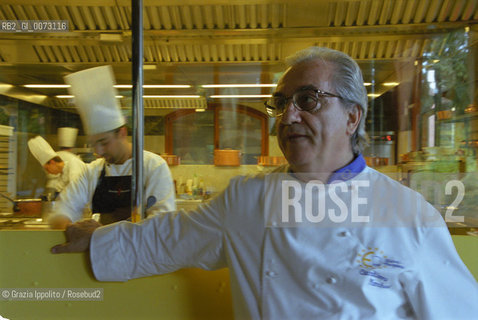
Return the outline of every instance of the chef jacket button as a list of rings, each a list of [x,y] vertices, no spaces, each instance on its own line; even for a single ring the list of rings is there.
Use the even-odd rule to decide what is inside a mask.
[[[337,279],[333,276],[331,276],[327,278],[326,281],[328,284],[333,284],[337,283]]]
[[[349,231],[343,231],[338,234],[338,235],[342,237],[347,237],[351,235]]]
[[[277,274],[273,271],[266,271],[266,275],[270,277],[275,277]]]

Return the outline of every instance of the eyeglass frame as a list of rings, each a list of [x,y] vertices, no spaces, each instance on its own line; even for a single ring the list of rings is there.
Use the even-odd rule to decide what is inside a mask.
[[[345,101],[349,101],[348,100],[336,94],[331,93],[320,89],[312,88],[303,88],[293,93],[293,95],[289,97],[284,97],[286,106],[281,114],[271,115],[272,110],[277,110],[268,103],[273,97],[264,102],[265,107],[267,115],[272,118],[276,118],[283,115],[287,109],[288,101],[292,99],[292,103],[295,108],[300,111],[313,112],[320,110],[321,106],[318,109],[317,107],[321,98],[330,98],[335,97]],[[294,96],[298,93],[304,91],[313,91],[316,95],[317,99],[317,103],[315,107],[309,110],[302,109],[298,106],[294,100]]]

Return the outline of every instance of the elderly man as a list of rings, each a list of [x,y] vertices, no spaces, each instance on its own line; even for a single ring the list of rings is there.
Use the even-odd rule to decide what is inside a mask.
[[[107,66],[84,70],[67,76],[66,81],[71,85],[70,90],[73,94],[89,141],[100,158],[87,165],[87,170],[83,175],[60,194],[60,200],[55,207],[55,214],[49,219],[54,227],[61,228],[72,222],[82,219],[83,207],[90,205],[93,214],[99,214],[101,223],[106,224],[130,218],[131,214],[131,184],[132,162],[132,144],[128,141],[126,123],[115,97],[114,78],[111,67]],[[155,212],[170,211],[175,210],[175,192],[170,171],[165,161],[158,155],[143,151],[145,184],[144,189],[144,207],[148,215]]]
[[[206,269],[229,267],[235,314],[237,318],[296,319],[417,319],[461,319],[474,317],[478,312],[478,288],[475,281],[458,256],[446,227],[438,212],[418,194],[372,169],[367,167],[360,153],[365,140],[364,123],[367,107],[367,100],[360,69],[351,58],[340,52],[324,48],[309,48],[288,59],[290,66],[280,80],[275,93],[267,105],[268,114],[277,118],[279,144],[290,164],[276,173],[232,179],[229,186],[223,193],[195,211],[163,214],[140,224],[121,223],[99,228],[96,223],[89,221],[70,227],[66,233],[69,242],[52,248],[55,253],[90,250],[92,268],[97,279],[105,281],[123,281],[133,278],[170,272],[185,267],[198,267]],[[297,199],[301,193],[312,198]]]

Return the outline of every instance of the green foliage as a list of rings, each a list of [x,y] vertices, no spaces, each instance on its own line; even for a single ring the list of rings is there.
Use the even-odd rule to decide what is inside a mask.
[[[0,125],[10,125],[10,117],[5,111],[3,108],[0,108]]]
[[[468,34],[460,29],[460,30],[444,35],[437,39],[433,40],[429,49],[424,53],[423,60],[423,75],[421,100],[422,106],[422,112],[428,112],[434,103],[440,109],[441,96],[452,101],[451,106],[455,107],[457,113],[460,114],[471,103],[470,92],[469,72],[472,72],[468,66],[467,59],[468,61],[470,52],[468,45]],[[427,81],[427,74],[434,69],[435,90],[430,88],[434,85]]]

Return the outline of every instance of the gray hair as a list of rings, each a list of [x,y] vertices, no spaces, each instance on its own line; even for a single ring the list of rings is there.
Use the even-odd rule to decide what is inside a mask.
[[[357,129],[351,137],[352,149],[355,154],[361,153],[368,144],[368,137],[365,131],[365,122],[368,106],[367,92],[363,83],[363,78],[361,70],[357,63],[351,57],[344,53],[339,51],[323,47],[310,47],[303,50],[299,51],[293,55],[286,58],[286,62],[289,67],[305,61],[314,60],[318,60],[333,63],[335,68],[334,76],[332,80],[338,95],[342,97],[343,104],[345,108],[349,109],[356,105],[360,107],[362,111],[362,115]]]

